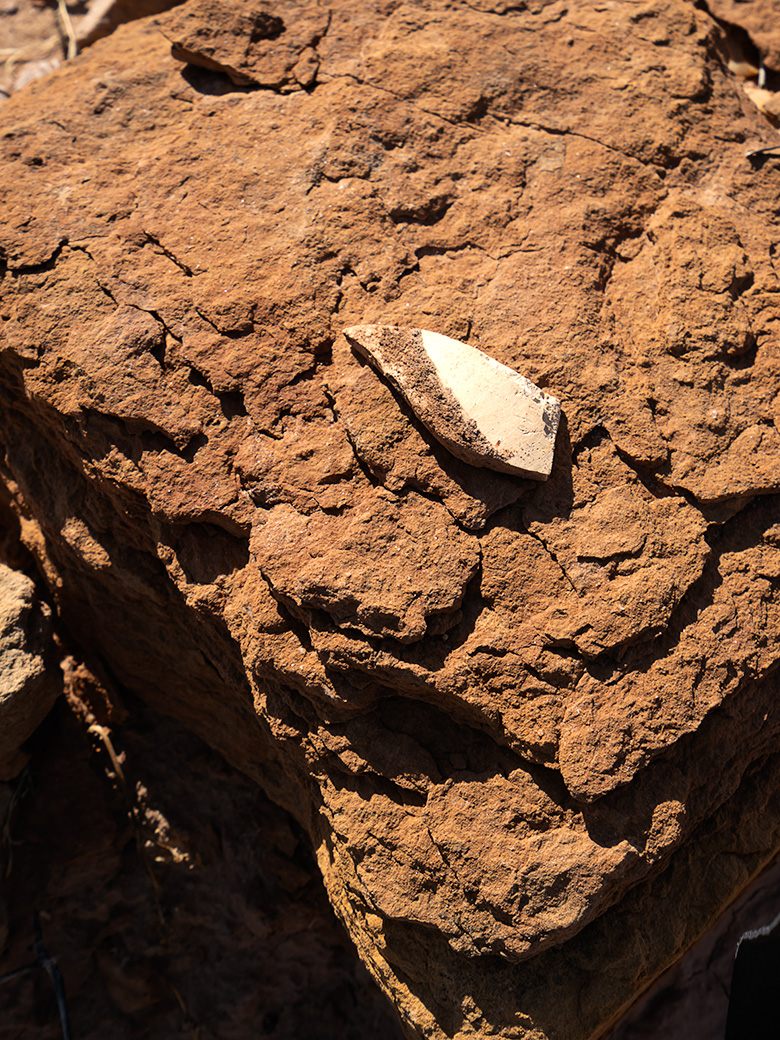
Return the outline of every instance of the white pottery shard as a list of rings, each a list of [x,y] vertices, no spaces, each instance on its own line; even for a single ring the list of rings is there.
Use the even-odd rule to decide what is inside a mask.
[[[401,394],[423,424],[451,453],[471,465],[546,481],[551,471],[561,411],[560,402],[514,370],[494,360],[480,350],[432,331],[376,324],[349,327],[343,331],[351,346],[371,363]]]

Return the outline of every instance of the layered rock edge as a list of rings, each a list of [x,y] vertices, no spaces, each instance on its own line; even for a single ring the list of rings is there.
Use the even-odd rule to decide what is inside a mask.
[[[588,4],[523,11],[431,4],[333,9],[327,32],[316,44],[316,79],[252,91],[171,62],[164,40],[148,22],[130,27],[3,107],[2,431],[5,485],[69,630],[127,687],[197,730],[293,811],[312,835],[331,897],[365,959],[397,1004],[411,1035],[594,1036],[714,916],[776,847],[778,556],[778,376],[773,169],[746,161],[747,144],[769,132],[720,61],[721,30],[693,6],[675,2],[609,16]],[[454,461],[347,346],[339,329],[384,321],[429,328],[475,343],[568,403],[551,478],[542,486]],[[571,39],[552,93],[540,78],[550,46]],[[293,26],[299,6],[278,4],[273,13]],[[684,920],[669,921],[669,899],[690,907]],[[591,104],[584,105],[581,67],[587,56]],[[285,70],[295,55],[281,33]]]

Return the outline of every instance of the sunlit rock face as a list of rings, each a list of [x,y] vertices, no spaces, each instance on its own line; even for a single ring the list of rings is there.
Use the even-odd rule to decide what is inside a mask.
[[[0,140],[0,391],[2,476],[66,630],[125,688],[194,729],[298,816],[313,842],[330,897],[367,965],[398,1007],[411,1036],[595,1037],[695,937],[780,845],[778,772],[780,624],[780,446],[776,168],[745,156],[769,131],[721,59],[723,29],[690,3],[521,5],[496,2],[334,3],[319,36],[297,22],[302,7],[287,0],[268,9],[283,24],[243,47],[246,68],[283,71],[240,86],[222,70],[178,62],[169,51],[186,14],[189,41],[200,18],[216,64],[232,68],[248,5],[191,5],[126,27],[3,106]],[[343,329],[379,325],[437,332],[515,371],[564,406],[546,481],[474,465],[443,445],[391,384],[352,349]]]

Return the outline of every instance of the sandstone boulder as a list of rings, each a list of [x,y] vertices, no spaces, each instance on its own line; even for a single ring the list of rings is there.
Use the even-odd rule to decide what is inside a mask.
[[[330,897],[370,970],[397,1005],[410,1036],[595,1037],[698,936],[780,846],[778,663],[780,659],[780,453],[776,161],[751,162],[748,151],[779,139],[724,63],[724,28],[687,0],[614,5],[442,0],[332,4],[324,33],[309,32],[310,7],[284,0],[262,7],[282,24],[236,55],[250,7],[198,3],[129,26],[4,105],[0,137],[2,473],[67,631],[125,687],[199,733],[293,812],[311,836]],[[349,348],[341,329],[379,323],[432,330],[485,350],[561,402],[563,415],[549,481],[479,470],[452,456]],[[212,47],[205,68],[194,46],[170,54],[183,20]],[[275,70],[238,86],[227,71]],[[297,76],[298,56],[317,77]]]
[[[20,772],[28,757],[21,747],[48,713],[62,688],[49,608],[37,595],[33,582],[25,575],[0,562],[0,780],[10,780]]]

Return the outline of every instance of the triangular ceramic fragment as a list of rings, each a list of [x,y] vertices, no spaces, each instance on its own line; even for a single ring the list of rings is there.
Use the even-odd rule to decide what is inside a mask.
[[[501,364],[478,349],[434,332],[378,324],[352,326],[343,331],[351,346],[366,359],[397,389],[423,424],[454,455],[472,465],[545,481],[551,472],[561,410],[560,402],[511,368]]]

